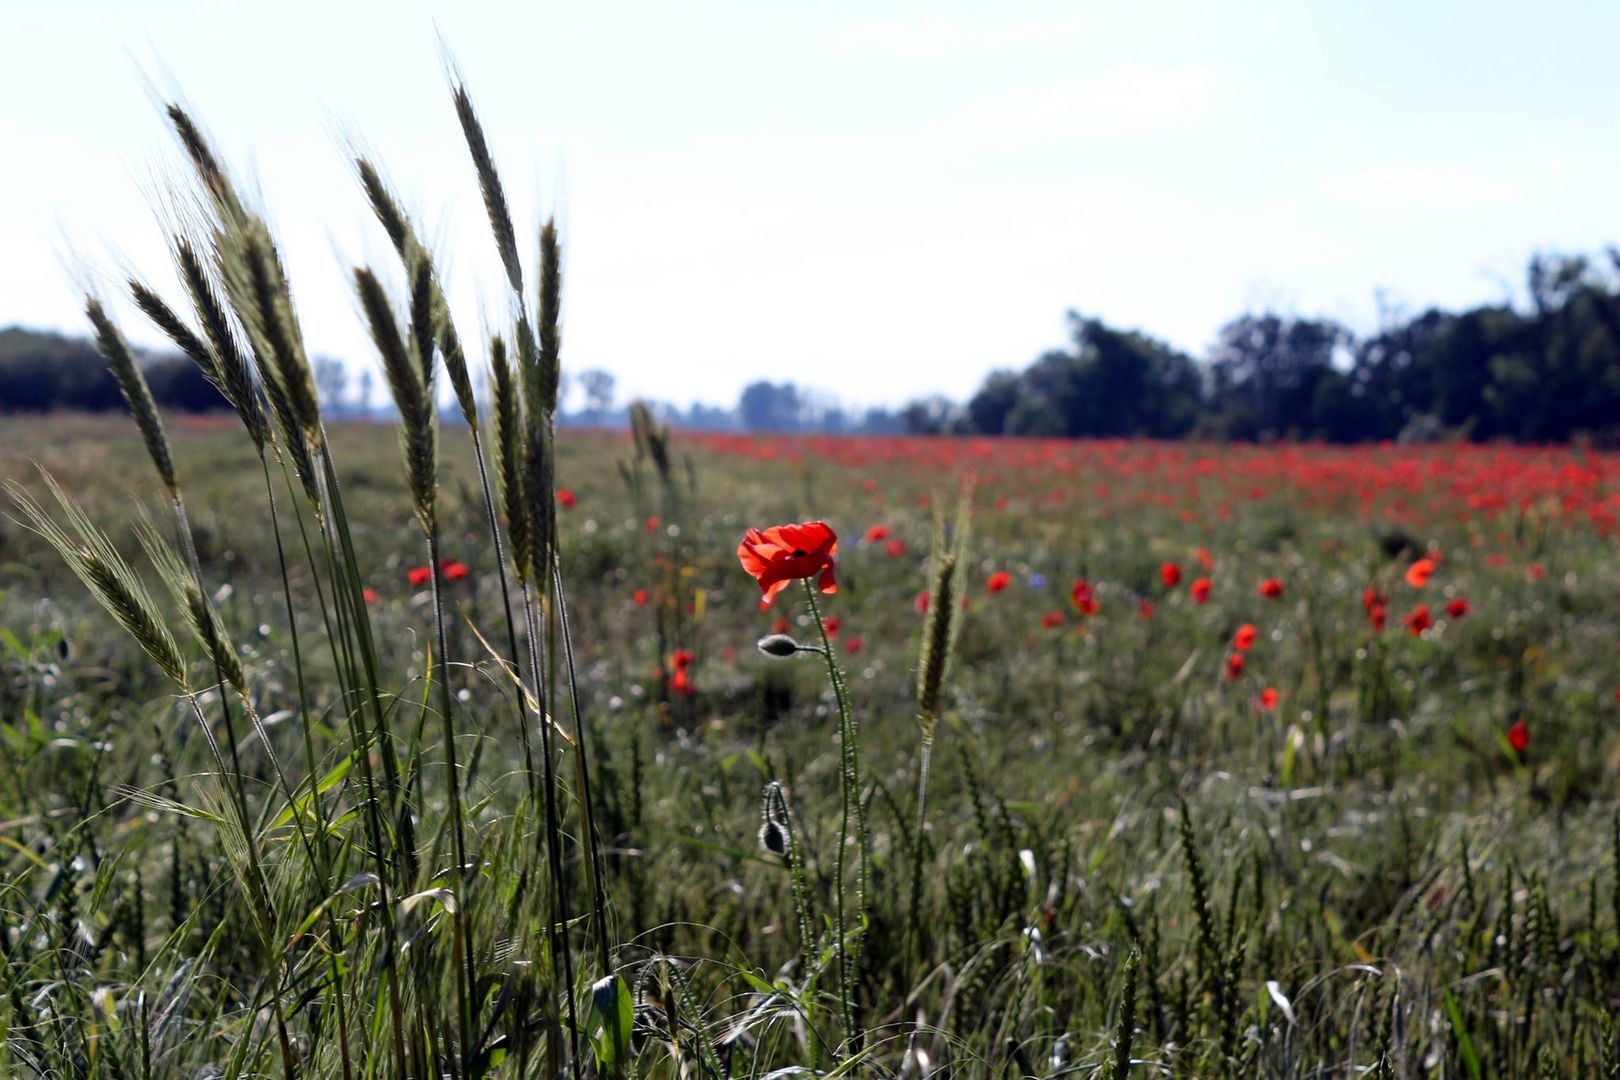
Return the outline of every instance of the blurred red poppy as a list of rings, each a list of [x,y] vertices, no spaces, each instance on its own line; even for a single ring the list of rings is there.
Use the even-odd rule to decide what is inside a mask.
[[[1387,607],[1382,603],[1378,603],[1371,606],[1367,612],[1369,621],[1376,631],[1381,632],[1385,629],[1387,618]]]
[[[697,691],[686,668],[677,668],[670,682],[670,688],[674,693],[684,696],[694,696]]]
[[[858,635],[853,635],[846,640],[844,647],[846,653],[850,655],[854,655],[860,652],[863,647],[863,639]]]
[[[888,539],[890,535],[890,531],[887,526],[880,524],[875,524],[868,529],[865,534],[865,539],[870,542],[876,543]]]
[[[423,586],[432,580],[432,569],[428,564],[410,568],[407,572],[407,582],[412,586]]]
[[[1211,553],[1206,547],[1199,547],[1196,552],[1196,558],[1201,568],[1207,572],[1214,570],[1214,561]]]
[[[1094,615],[1098,610],[1098,605],[1093,588],[1083,578],[1074,582],[1071,588],[1071,600],[1078,611],[1084,615]]]
[[[470,575],[470,569],[466,564],[459,562],[448,562],[442,566],[442,572],[445,579],[449,581],[457,581],[465,579]]]
[[[824,619],[824,628],[829,639],[836,639],[841,631],[841,620],[836,616],[830,616]]]
[[[1182,574],[1180,566],[1173,562],[1163,562],[1160,568],[1160,576],[1166,588],[1174,588],[1179,584]]]
[[[986,584],[987,590],[993,594],[1006,590],[1011,583],[1011,575],[1006,571],[996,571],[989,576]]]
[[[677,670],[685,669],[690,666],[695,660],[695,656],[691,651],[684,649],[676,649],[671,657],[670,664]]]
[[[639,606],[645,606],[650,600],[650,595],[647,589],[636,589],[633,594],[632,598],[635,604]]]
[[[1239,627],[1233,637],[1233,647],[1240,652],[1246,652],[1252,647],[1258,635],[1256,627],[1252,624],[1246,623]]]
[[[1449,617],[1454,620],[1460,620],[1469,614],[1470,606],[1466,599],[1458,597],[1451,600],[1447,605],[1446,611]]]
[[[658,516],[654,515],[648,517],[643,524],[646,532],[656,532],[662,525],[661,520]]]
[[[1283,595],[1284,587],[1280,579],[1274,578],[1267,578],[1260,583],[1259,592],[1263,597],[1270,599],[1278,599]]]
[[[1138,613],[1140,618],[1144,621],[1150,621],[1155,613],[1155,606],[1152,601],[1145,598],[1140,598],[1138,604]]]
[[[891,557],[898,557],[904,555],[907,549],[904,541],[899,539],[890,539],[886,545],[885,549],[887,554]]]
[[[830,594],[837,591],[834,567],[837,540],[836,533],[822,520],[776,526],[763,530],[750,528],[736,551],[743,569],[757,580],[763,593],[762,606],[768,606],[791,581],[816,577],[819,591]]]
[[[931,598],[931,593],[927,590],[922,590],[915,598],[913,604],[915,610],[918,615],[925,615],[929,609]]]
[[[1245,666],[1245,658],[1243,654],[1234,652],[1228,655],[1225,662],[1225,675],[1228,680],[1234,681],[1241,677]]]
[[[1273,687],[1266,687],[1260,693],[1257,700],[1258,706],[1262,709],[1268,711],[1274,710],[1277,704],[1279,695],[1277,690]]]
[[[378,592],[374,588],[367,587],[362,590],[362,596],[365,603],[369,605],[375,603],[380,597]]]
[[[1051,630],[1061,626],[1065,620],[1064,614],[1060,611],[1047,611],[1041,618],[1041,624],[1044,629]]]
[[[1188,589],[1195,603],[1202,605],[1208,602],[1212,589],[1212,580],[1207,577],[1202,577],[1193,581]]]
[[[571,509],[577,504],[577,497],[574,491],[569,488],[562,488],[557,490],[556,495],[556,500],[559,505],[566,509]]]
[[[1406,571],[1405,578],[1407,585],[1415,589],[1420,589],[1425,587],[1436,568],[1435,560],[1428,558],[1421,558],[1411,564]]]
[[[1419,636],[1433,626],[1433,620],[1427,605],[1419,604],[1403,618],[1403,622],[1412,636]]]

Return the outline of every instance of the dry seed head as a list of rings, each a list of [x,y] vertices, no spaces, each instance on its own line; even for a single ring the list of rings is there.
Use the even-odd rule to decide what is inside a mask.
[[[266,224],[256,217],[237,228],[229,228],[220,235],[227,289],[232,304],[246,328],[266,383],[275,383],[300,434],[318,448],[322,440],[318,397],[280,260]]]
[[[494,237],[510,285],[514,293],[521,294],[523,290],[516,236],[504,191],[482,128],[464,84],[457,82],[453,89],[454,104],[473,163]]]
[[[195,363],[209,381],[218,386],[221,380],[211,351],[155,291],[137,279],[131,278],[129,282],[132,298],[148,319],[164,333],[177,348]]]
[[[178,235],[173,239],[173,251],[176,264],[202,328],[211,346],[218,386],[240,416],[261,455],[270,436],[259,392],[234,330],[208,272],[189,239]]]
[[[86,299],[86,313],[95,330],[97,347],[119,385],[135,419],[149,454],[171,496],[178,497],[178,487],[165,430],[147,381],[119,331],[97,299],[90,297]]]
[[[525,499],[526,489],[523,442],[524,427],[521,403],[507,357],[504,341],[498,335],[490,341],[491,370],[494,402],[498,486],[504,512],[507,519],[515,568],[520,583],[530,580],[531,533],[532,525],[529,505]]]
[[[560,381],[560,301],[562,272],[560,248],[554,221],[548,220],[540,233],[540,276],[538,318],[539,354],[538,372],[543,406],[548,414],[555,413]]]
[[[956,608],[956,557],[946,552],[936,560],[927,625],[923,635],[919,668],[918,691],[919,712],[925,724],[931,725],[938,717],[940,694],[949,661],[951,628]]]
[[[195,572],[187,566],[180,556],[157,529],[143,508],[136,519],[136,532],[143,548],[185,616],[188,628],[210,657],[221,677],[245,697],[247,693],[245,673],[229,634],[216,608],[203,593]]]
[[[421,367],[405,342],[382,285],[367,268],[357,268],[354,275],[358,297],[383,364],[385,376],[400,414],[399,431],[416,512],[423,531],[431,531],[435,509],[436,479],[436,421],[427,390],[423,383]]]
[[[404,257],[411,231],[405,216],[393,194],[375,167],[365,157],[357,157],[356,166],[362,186],[375,215],[386,231],[397,253]]]
[[[17,482],[6,481],[6,490],[26,520],[26,525],[53,547],[108,612],[133,637],[143,650],[183,691],[188,688],[183,658],[155,603],[136,574],[107,538],[49,474],[41,470],[43,479],[63,512],[73,535],[56,522]]]

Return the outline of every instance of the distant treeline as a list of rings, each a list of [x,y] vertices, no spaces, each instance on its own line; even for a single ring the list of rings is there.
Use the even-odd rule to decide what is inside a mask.
[[[1123,329],[1070,312],[1070,346],[1043,354],[1022,371],[995,370],[966,404],[935,396],[898,407],[850,411],[826,395],[791,383],[753,382],[733,406],[650,404],[677,427],[718,430],[1090,437],[1210,438],[1243,440],[1314,439],[1335,442],[1461,438],[1549,443],[1585,437],[1603,445],[1620,445],[1620,250],[1611,250],[1602,261],[1580,256],[1539,257],[1529,263],[1526,305],[1486,305],[1459,312],[1430,309],[1411,317],[1385,311],[1380,331],[1362,338],[1335,321],[1269,313],[1244,315],[1222,327],[1208,355],[1198,360],[1140,331]],[[121,404],[116,386],[89,341],[14,328],[0,331],[0,412],[115,408]],[[191,363],[176,354],[146,357],[147,375],[160,405],[192,412],[224,406],[224,401]],[[557,418],[564,425],[618,426],[624,421],[611,373],[593,369],[578,373],[570,396],[583,403]],[[323,399],[336,415],[373,416],[371,377],[362,372],[358,394],[351,394],[343,364],[318,357],[315,377]]]
[[[1611,250],[1602,263],[1583,257],[1542,257],[1528,265],[1528,306],[1491,305],[1453,313],[1432,308],[1409,318],[1387,314],[1378,333],[1361,339],[1335,321],[1266,314],[1246,315],[1223,326],[1208,357],[1200,362],[1147,335],[1070,313],[1071,346],[1043,355],[1021,372],[994,371],[964,407],[941,399],[911,403],[903,413],[910,431],[1028,436],[1272,439],[1316,439],[1339,442],[1457,437],[1545,443],[1585,437],[1606,445],[1620,444],[1620,250]]]
[[[90,340],[12,327],[0,329],[0,412],[44,412],[61,409],[95,411],[123,407],[119,388]],[[229,406],[191,361],[176,353],[143,357],[144,369],[156,401],[165,408],[197,412]]]

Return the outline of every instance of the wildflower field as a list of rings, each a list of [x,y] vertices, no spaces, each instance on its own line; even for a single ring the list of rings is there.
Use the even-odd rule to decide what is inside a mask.
[[[1579,449],[1283,446],[683,435],[638,409],[632,434],[552,430],[562,372],[560,241],[548,224],[535,260],[521,254],[483,132],[459,87],[455,99],[513,297],[512,325],[487,342],[459,338],[430,256],[369,161],[356,168],[401,265],[352,278],[401,420],[396,426],[325,423],[273,238],[184,111],[169,114],[196,174],[197,204],[173,247],[183,300],[134,281],[130,305],[91,297],[86,310],[135,418],[8,418],[0,429],[0,740],[0,1075],[109,1077],[632,1076],[1580,1077],[1620,1075],[1620,884],[1614,770],[1620,759],[1620,458]],[[236,414],[160,417],[118,325],[144,315],[215,380]]]

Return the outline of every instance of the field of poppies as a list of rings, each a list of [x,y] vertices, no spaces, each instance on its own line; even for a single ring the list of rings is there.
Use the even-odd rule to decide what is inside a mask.
[[[651,1076],[1610,1076],[1619,1066],[1620,909],[1614,775],[1620,756],[1620,458],[1576,449],[1274,446],[688,436],[643,420],[636,434],[561,433],[555,441],[555,588],[498,563],[467,430],[442,430],[431,552],[391,428],[336,426],[323,443],[343,497],[343,532],[231,422],[170,418],[166,438],[196,558],[176,554],[169,496],[128,419],[10,420],[0,432],[2,471],[20,484],[0,529],[0,1074],[97,1076],[630,1075]],[[102,610],[118,558],[135,581],[126,610]],[[67,558],[36,532],[44,521],[66,530]]]
[[[184,107],[164,109],[187,171],[162,189],[174,274],[162,289],[132,270],[125,297],[87,295],[84,312],[131,417],[5,419],[0,447],[0,1075],[32,1077],[979,1077],[1620,1077],[1620,821],[1617,817],[1620,457],[1573,449],[685,436],[634,406],[630,433],[561,433],[563,242],[549,219],[524,255],[487,138],[459,75],[452,98],[502,267],[508,318],[464,339],[423,236],[372,159],[352,163],[390,257],[349,275],[398,423],[349,426],[327,417],[270,220]],[[121,326],[138,312],[215,387],[230,412],[163,416]]]

